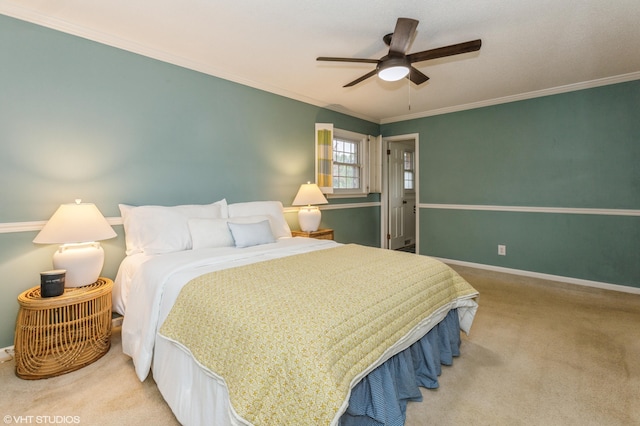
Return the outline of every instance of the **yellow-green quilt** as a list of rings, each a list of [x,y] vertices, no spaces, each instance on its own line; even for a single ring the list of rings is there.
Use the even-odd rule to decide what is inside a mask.
[[[347,399],[353,379],[379,359],[382,354],[434,311],[458,298],[478,293],[446,265],[427,257],[355,245],[337,247],[205,274],[191,281],[182,290],[160,333],[186,347],[200,363],[225,380],[233,409],[244,419],[256,425],[329,425]]]

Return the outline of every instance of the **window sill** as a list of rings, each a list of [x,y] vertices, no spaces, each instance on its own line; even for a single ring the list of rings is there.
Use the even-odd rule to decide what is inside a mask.
[[[332,193],[330,194],[324,194],[326,198],[331,199],[336,199],[355,198],[365,198],[370,194],[362,193]]]

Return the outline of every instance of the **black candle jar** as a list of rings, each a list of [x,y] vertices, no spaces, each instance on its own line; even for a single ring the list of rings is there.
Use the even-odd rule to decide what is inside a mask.
[[[66,270],[62,269],[57,270],[53,270],[40,273],[41,277],[41,297],[53,297],[61,295],[64,293],[64,289],[65,279]]]

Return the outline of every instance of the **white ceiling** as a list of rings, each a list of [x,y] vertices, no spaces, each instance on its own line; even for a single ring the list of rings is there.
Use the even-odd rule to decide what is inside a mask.
[[[248,0],[236,1],[202,0],[0,0],[0,13],[60,30],[264,90],[382,123],[616,82],[640,79],[640,1],[636,0],[346,0]],[[417,34],[409,49],[410,53],[481,38],[481,51],[414,64],[431,79],[421,86],[410,85],[407,80],[391,83],[373,77],[351,88],[342,86],[373,69],[373,64],[317,62],[316,56],[379,58],[389,50],[381,38],[394,30],[397,17],[407,17],[419,20]]]

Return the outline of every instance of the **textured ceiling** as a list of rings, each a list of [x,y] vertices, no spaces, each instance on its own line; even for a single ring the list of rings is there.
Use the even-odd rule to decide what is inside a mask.
[[[381,123],[620,81],[640,79],[640,0],[492,0],[410,1],[368,0],[275,0],[269,1],[151,0],[0,0],[0,13],[53,28],[254,87]],[[316,62],[316,56],[379,58],[388,51],[381,37],[393,31],[397,17],[409,17],[420,21],[409,53],[480,38],[483,42],[481,51],[414,64],[431,79],[426,83],[416,87],[405,80],[391,83],[372,78],[351,88],[341,87],[374,68],[373,64]]]

